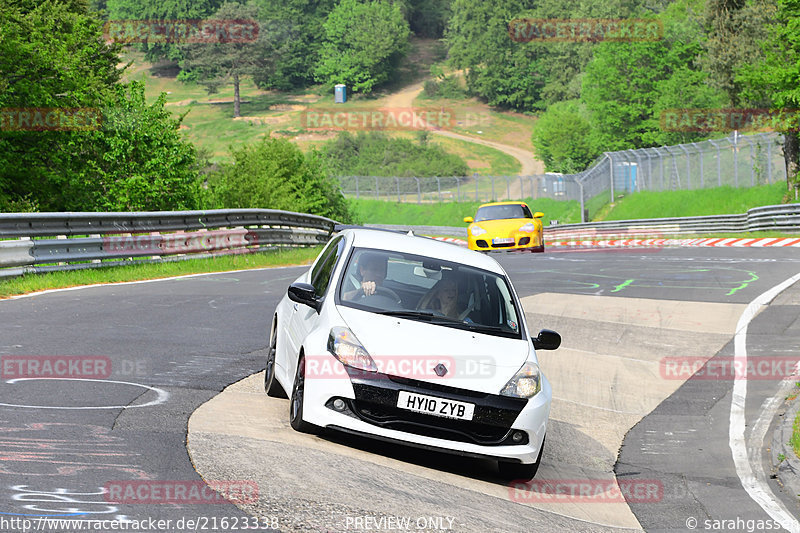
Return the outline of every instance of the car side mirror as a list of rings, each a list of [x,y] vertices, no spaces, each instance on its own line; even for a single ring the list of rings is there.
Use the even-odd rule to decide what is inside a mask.
[[[473,217],[471,217],[467,216],[469,217],[464,217],[463,222],[466,223],[470,223],[474,222],[474,221]]]
[[[543,328],[539,333],[537,337],[533,339],[533,345],[536,350],[555,350],[561,345],[561,336],[557,332]]]
[[[544,213],[540,212],[536,212],[533,214],[533,218],[542,218],[544,215]]]
[[[316,294],[314,286],[306,283],[297,282],[290,285],[288,289],[288,295],[289,299],[295,302],[303,304],[313,308],[318,312],[320,311],[321,304]]]

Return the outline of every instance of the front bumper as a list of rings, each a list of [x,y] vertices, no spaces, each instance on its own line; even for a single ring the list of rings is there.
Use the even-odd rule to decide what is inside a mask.
[[[489,233],[474,237],[468,233],[468,247],[473,250],[482,251],[507,250],[525,250],[535,252],[544,252],[544,246],[543,235],[538,232],[515,232],[509,236],[490,235]],[[496,243],[493,239],[504,238],[514,241],[506,243]]]
[[[318,384],[307,381],[304,414],[306,421],[319,426],[440,451],[470,456],[478,456],[525,463],[535,463],[545,432],[552,394],[549,383],[544,379],[541,393],[528,400],[481,393],[435,383],[430,383],[377,373],[367,373],[347,368],[349,379],[328,380]],[[474,415],[471,421],[458,420],[409,411],[397,407],[398,394],[400,390],[475,404]],[[345,407],[337,411],[333,404],[336,399],[343,400]]]

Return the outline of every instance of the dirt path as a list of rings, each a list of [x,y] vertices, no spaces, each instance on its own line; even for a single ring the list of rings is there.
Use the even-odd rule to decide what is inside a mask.
[[[520,162],[521,166],[520,175],[535,175],[544,173],[544,164],[535,157],[533,153],[517,147],[465,135],[446,130],[431,128],[431,133],[441,136],[487,146],[512,156]],[[404,88],[400,91],[386,97],[382,102],[380,107],[395,108],[412,108],[414,100],[423,90],[423,81]],[[518,199],[523,196],[522,185],[518,180],[512,180],[509,191],[510,195],[507,199]]]

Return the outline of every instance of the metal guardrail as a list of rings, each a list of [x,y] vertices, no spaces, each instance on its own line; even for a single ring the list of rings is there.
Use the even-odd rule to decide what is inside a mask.
[[[325,217],[277,210],[257,209],[227,209],[222,210],[165,212],[74,213],[34,213],[0,214],[0,240],[0,258],[0,278],[16,277],[25,273],[80,269],[138,263],[177,260],[218,255],[264,251],[280,246],[303,246],[325,244],[333,231],[335,222]]]
[[[544,227],[545,237],[551,240],[580,238],[585,237],[647,235],[657,236],[679,234],[728,233],[763,231],[775,231],[789,233],[800,232],[800,204],[796,203],[752,208],[744,214],[646,219],[567,224]],[[408,231],[412,230],[421,234],[452,236],[466,238],[466,225],[460,227],[440,226],[369,225],[373,227]]]

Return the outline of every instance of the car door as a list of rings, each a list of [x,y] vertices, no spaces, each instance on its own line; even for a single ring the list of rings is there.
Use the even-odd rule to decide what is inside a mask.
[[[290,359],[289,375],[293,376],[296,371],[296,364],[299,356],[299,352],[307,335],[319,324],[320,316],[316,310],[307,305],[291,301],[291,309],[289,321],[289,339],[296,357]],[[342,254],[345,242],[343,236],[337,236],[329,244],[311,270],[309,280],[314,287],[318,298],[326,299],[330,283],[332,274]]]

